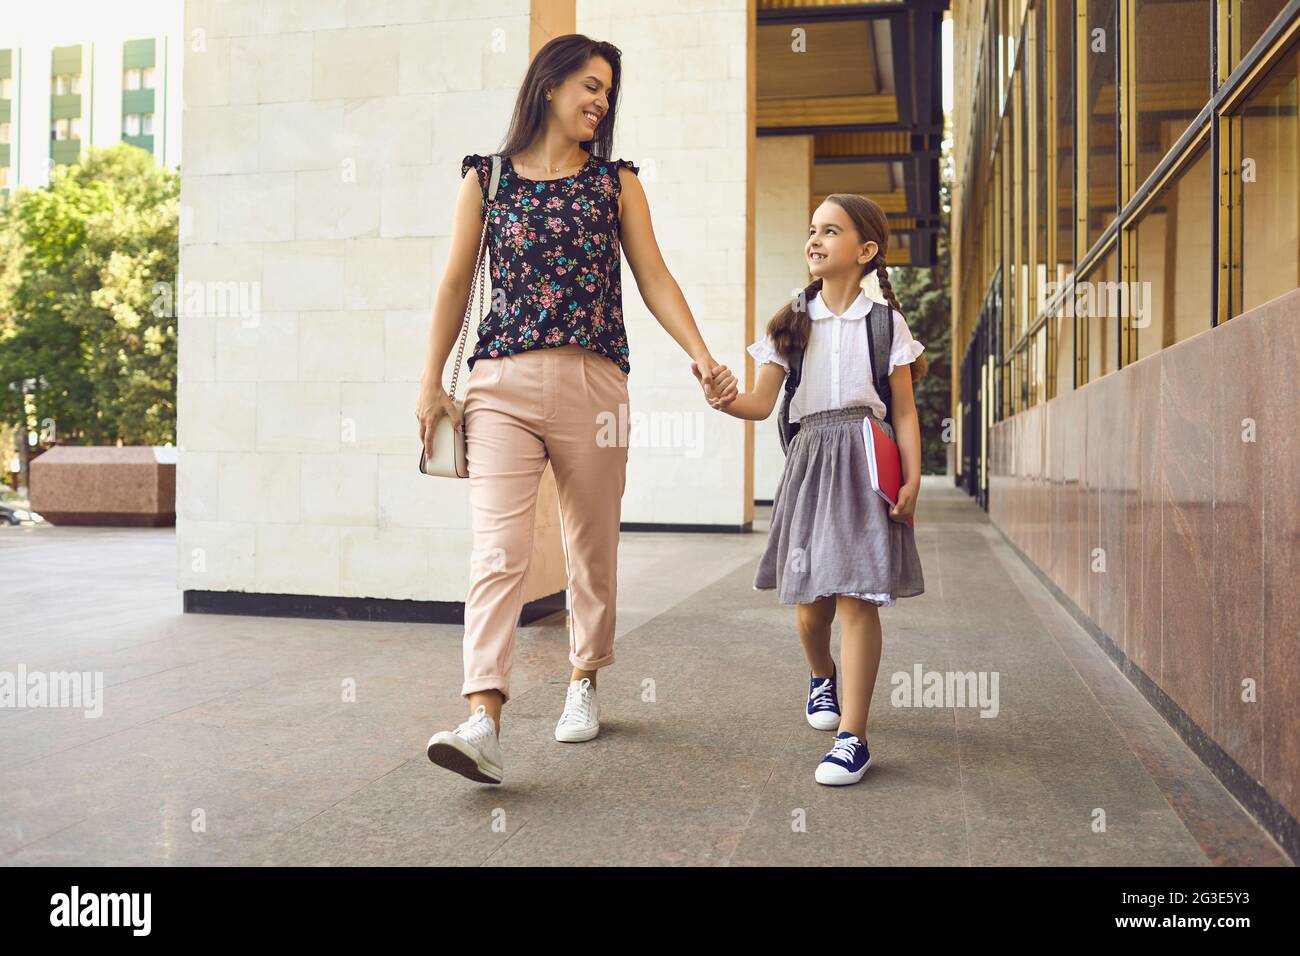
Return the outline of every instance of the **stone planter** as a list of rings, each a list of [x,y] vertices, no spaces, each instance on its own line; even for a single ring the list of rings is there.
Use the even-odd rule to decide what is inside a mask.
[[[175,480],[176,448],[170,447],[68,446],[55,446],[32,462],[30,480],[30,507],[52,524],[67,525],[139,526],[170,526],[175,524]]]

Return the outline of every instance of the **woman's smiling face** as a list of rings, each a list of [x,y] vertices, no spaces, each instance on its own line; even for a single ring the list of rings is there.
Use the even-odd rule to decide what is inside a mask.
[[[612,71],[608,61],[600,56],[591,56],[583,68],[578,70],[552,91],[551,118],[578,143],[593,140],[599,124],[604,121],[609,110],[609,97],[611,93]]]
[[[810,274],[819,276],[844,270],[859,269],[874,259],[879,247],[875,241],[860,242],[858,233],[846,211],[835,202],[823,202],[814,213],[805,248],[805,254]]]

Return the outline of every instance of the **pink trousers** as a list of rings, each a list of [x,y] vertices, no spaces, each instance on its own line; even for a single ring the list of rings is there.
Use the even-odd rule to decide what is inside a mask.
[[[568,578],[570,663],[589,671],[614,662],[617,549],[628,449],[618,424],[627,420],[627,376],[613,361],[584,348],[548,348],[475,362],[465,393],[464,408],[474,546],[465,611],[463,695],[494,688],[507,700],[515,638],[533,546],[539,482],[549,459],[556,481]]]

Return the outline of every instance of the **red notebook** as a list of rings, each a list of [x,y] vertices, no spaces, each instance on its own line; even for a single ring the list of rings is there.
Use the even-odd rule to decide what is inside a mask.
[[[891,509],[896,505],[902,482],[901,453],[895,441],[889,437],[872,415],[868,414],[864,419],[863,432],[872,489],[888,503]],[[907,524],[914,527],[914,515],[906,519]]]

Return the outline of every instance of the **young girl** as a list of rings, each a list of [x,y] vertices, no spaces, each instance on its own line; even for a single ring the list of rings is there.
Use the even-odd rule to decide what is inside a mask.
[[[814,213],[805,252],[813,283],[770,321],[764,339],[747,347],[760,365],[756,389],[734,397],[711,398],[709,403],[739,419],[767,419],[781,395],[791,349],[804,348],[800,383],[790,403],[789,420],[800,423],[774,497],[770,534],[755,577],[755,589],[777,589],[780,603],[797,605],[797,628],[811,673],[805,711],[808,722],[819,730],[839,730],[833,746],[814,771],[816,782],[833,785],[857,783],[871,762],[865,727],[881,654],[881,626],[877,608],[923,592],[924,584],[913,528],[904,522],[914,513],[920,482],[920,435],[912,386],[914,366],[919,377],[925,374],[924,346],[912,338],[888,281],[885,258],[890,233],[886,217],[877,203],[854,194],[831,194]],[[900,447],[904,482],[893,509],[870,488],[863,429],[865,415],[873,414]],[[892,309],[893,333],[888,372],[893,430],[883,419],[887,411],[872,382],[866,326],[873,303],[886,301]],[[843,671],[837,669],[830,653],[831,623],[839,614]]]

